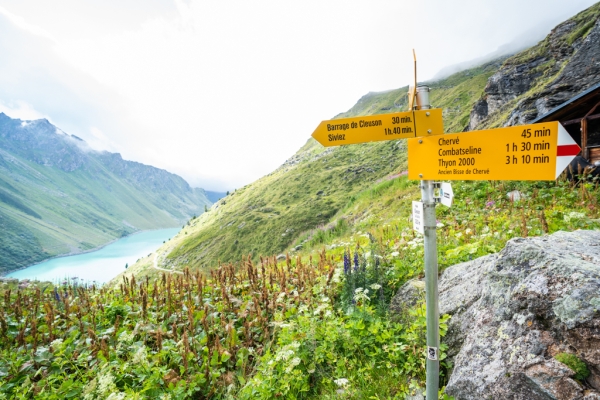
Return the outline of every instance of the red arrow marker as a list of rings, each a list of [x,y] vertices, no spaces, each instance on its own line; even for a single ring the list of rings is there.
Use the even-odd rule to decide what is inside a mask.
[[[580,146],[576,144],[571,144],[573,145],[562,145],[557,146],[557,156],[577,156],[581,150]]]
[[[572,138],[562,125],[558,123],[557,153],[556,164],[556,178],[566,169],[569,164],[579,153],[581,149],[580,147]]]

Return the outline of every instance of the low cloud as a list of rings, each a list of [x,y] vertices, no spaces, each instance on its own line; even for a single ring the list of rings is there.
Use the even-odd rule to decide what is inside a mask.
[[[50,120],[48,116],[42,113],[37,110],[30,104],[26,102],[21,100],[13,101],[6,101],[0,101],[0,111],[13,118],[24,120],[33,120],[38,119],[45,118]]]
[[[4,0],[0,12],[0,110],[23,119],[47,118],[65,132],[82,138],[93,148],[122,153],[123,158],[148,164],[180,175],[193,185],[215,190],[238,188],[273,171],[304,144],[318,123],[347,110],[366,92],[388,90],[407,85],[413,79],[412,48],[417,50],[420,82],[431,78],[446,65],[445,75],[475,64],[462,61],[476,59],[496,48],[487,58],[532,44],[559,22],[592,4],[594,0],[507,0],[503,1],[463,0],[430,3],[374,0],[366,7],[362,0],[285,2],[270,0],[218,2],[151,0],[130,0],[121,3],[68,0],[63,2]],[[515,44],[514,48],[501,47],[504,43]]]

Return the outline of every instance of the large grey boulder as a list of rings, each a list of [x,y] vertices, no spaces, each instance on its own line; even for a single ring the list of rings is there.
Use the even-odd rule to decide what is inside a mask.
[[[600,231],[577,231],[572,233],[559,232],[549,236],[511,240],[500,253],[450,267],[440,276],[440,313],[452,315],[444,341],[449,345],[449,356],[454,364],[446,390],[457,399],[583,399],[588,400],[600,398]],[[554,358],[558,352],[574,353],[584,362],[592,373],[583,383],[574,380],[574,371]]]

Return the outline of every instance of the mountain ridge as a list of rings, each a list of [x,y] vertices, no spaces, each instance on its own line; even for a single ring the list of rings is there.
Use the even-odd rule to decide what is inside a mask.
[[[11,118],[0,112],[0,264],[0,273],[20,268],[59,255],[78,253],[99,247],[113,240],[140,230],[175,227],[204,211],[205,207],[212,204],[203,189],[193,188],[182,178],[165,170],[123,159],[120,154],[93,150],[81,138],[65,133],[45,119],[26,121]]]

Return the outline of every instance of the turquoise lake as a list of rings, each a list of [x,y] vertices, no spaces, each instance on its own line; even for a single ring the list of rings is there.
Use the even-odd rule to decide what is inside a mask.
[[[6,276],[14,278],[56,282],[65,278],[72,278],[76,277],[86,282],[105,283],[125,270],[125,264],[132,265],[140,258],[154,252],[166,240],[177,234],[181,228],[174,228],[140,232],[118,240],[100,249],[87,253],[56,258],[11,273]]]

